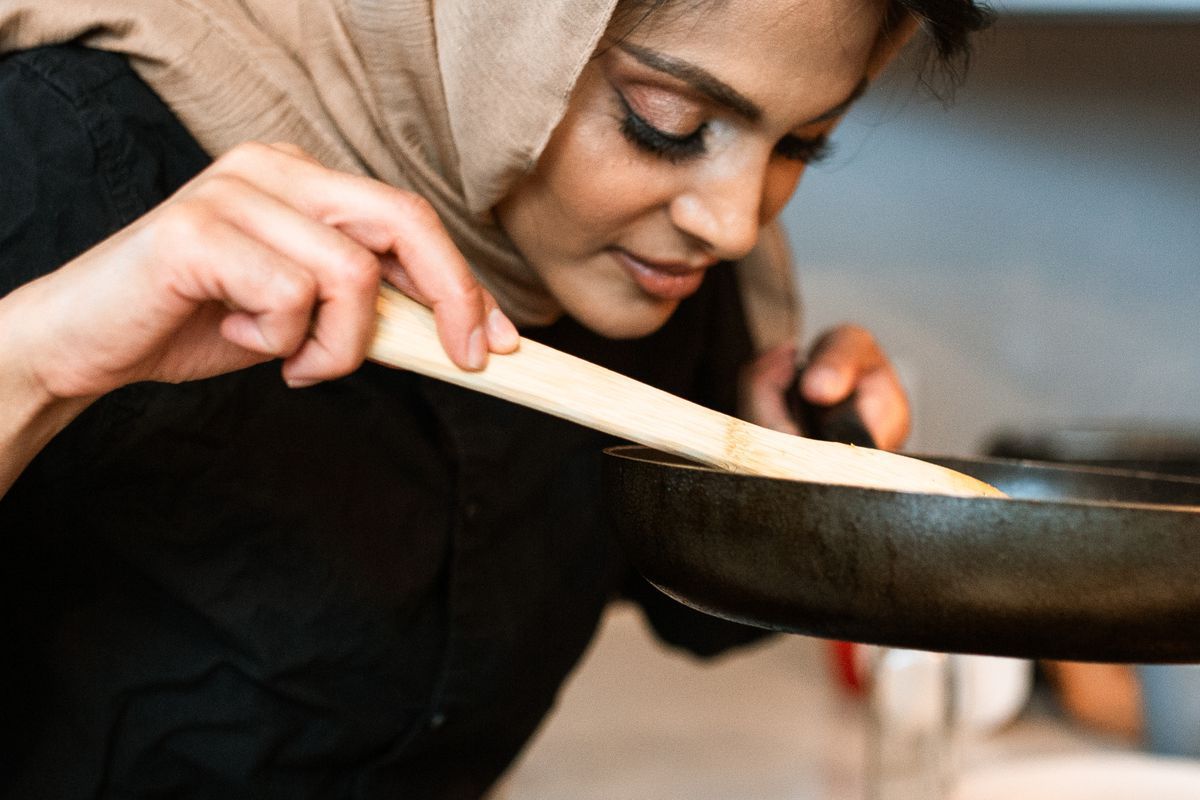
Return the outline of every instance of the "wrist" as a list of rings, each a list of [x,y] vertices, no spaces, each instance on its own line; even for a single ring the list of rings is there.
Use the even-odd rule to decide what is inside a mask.
[[[24,335],[16,311],[18,302],[14,294],[0,300],[0,341],[5,342],[5,347],[0,348],[0,420],[0,496],[34,456],[93,401],[92,397],[76,398],[56,397],[39,381],[33,368],[37,355],[29,352],[28,337]]]

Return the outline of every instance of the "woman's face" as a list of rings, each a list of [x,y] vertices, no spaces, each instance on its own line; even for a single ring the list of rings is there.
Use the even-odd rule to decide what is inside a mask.
[[[756,243],[761,226],[774,218],[790,196],[807,163],[819,158],[826,138],[845,108],[864,88],[869,56],[880,30],[885,0],[725,0],[668,4],[639,23],[627,37],[612,29],[575,87],[566,112],[536,166],[496,208],[498,220],[523,256],[567,312],[590,329],[612,338],[639,337],[659,329],[684,297],[696,292],[709,266],[745,256]]]

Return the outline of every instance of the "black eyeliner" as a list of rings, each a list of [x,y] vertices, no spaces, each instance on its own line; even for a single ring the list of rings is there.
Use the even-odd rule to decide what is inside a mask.
[[[693,132],[684,136],[672,135],[655,127],[634,111],[621,92],[617,91],[615,93],[624,113],[620,128],[621,133],[633,144],[640,149],[675,163],[702,155],[705,151],[704,135],[707,129],[707,124],[703,124]]]
[[[818,163],[829,158],[835,147],[826,134],[818,137],[808,138],[793,136],[783,137],[776,146],[775,152],[782,157],[810,164]]]
[[[675,163],[703,155],[706,151],[704,136],[707,130],[707,123],[703,124],[693,132],[684,136],[678,136],[665,132],[651,124],[635,111],[621,92],[613,89],[623,113],[620,130],[626,139],[641,150]],[[809,164],[818,163],[829,158],[834,146],[827,135],[808,138],[790,135],[780,140],[774,150],[781,157]]]

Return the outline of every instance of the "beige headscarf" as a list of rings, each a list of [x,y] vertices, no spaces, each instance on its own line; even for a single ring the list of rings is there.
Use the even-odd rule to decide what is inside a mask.
[[[617,0],[0,0],[0,52],[70,41],[127,55],[136,71],[164,99],[205,150],[214,157],[247,140],[296,143],[330,167],[361,174],[419,193],[431,202],[481,280],[518,324],[547,324],[563,312],[491,218],[490,209],[535,162],[565,110],[571,90],[609,22]],[[755,339],[760,348],[795,337],[794,293],[787,247],[778,228],[769,226],[756,249],[738,268]],[[874,61],[882,64],[900,38],[894,31]]]

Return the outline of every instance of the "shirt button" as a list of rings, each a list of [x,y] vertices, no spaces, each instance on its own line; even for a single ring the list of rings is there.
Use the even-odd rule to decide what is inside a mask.
[[[428,724],[429,728],[435,730],[443,726],[446,721],[446,715],[441,712],[434,712],[429,716]]]

